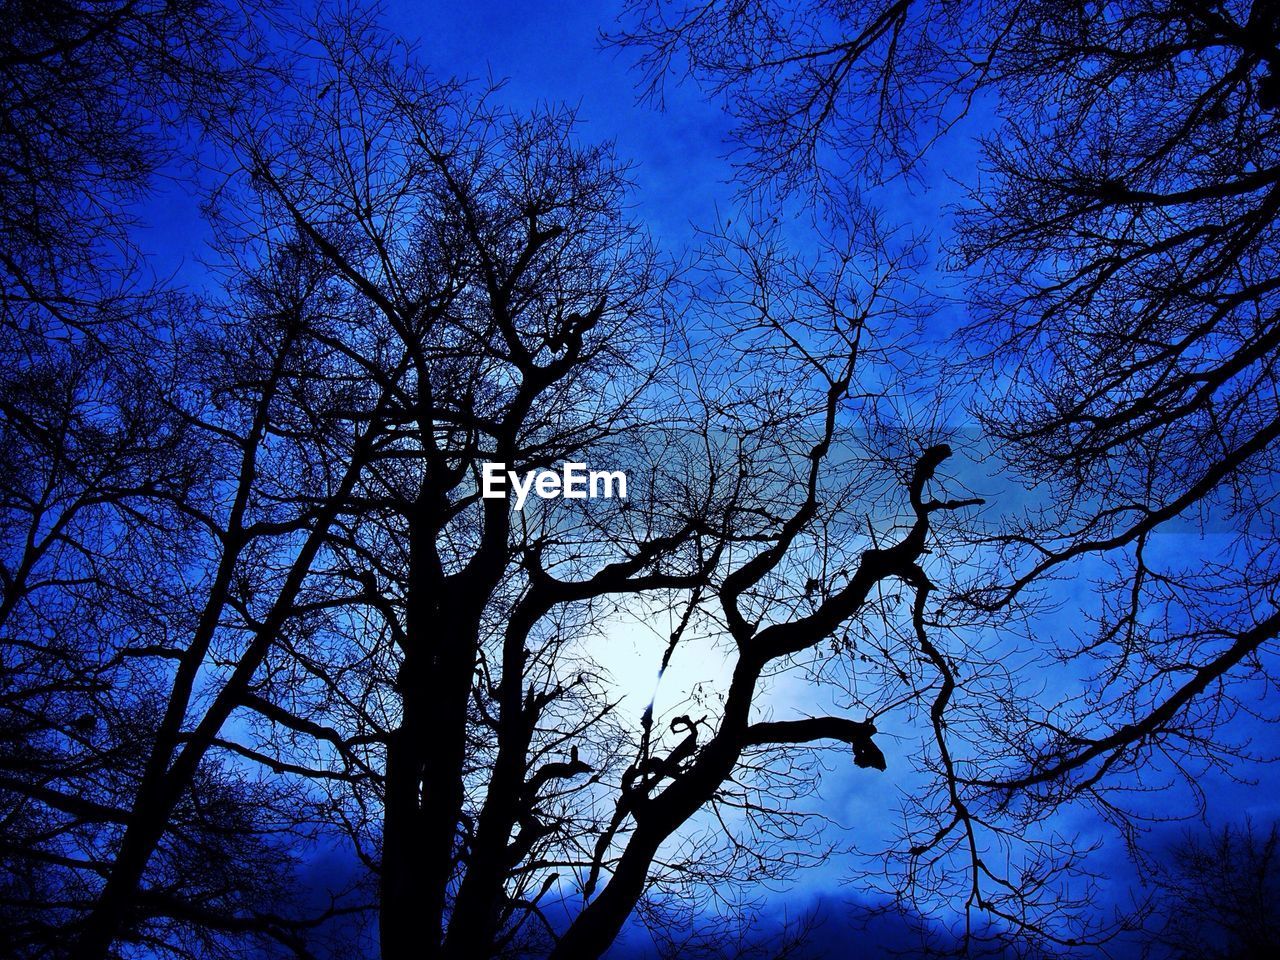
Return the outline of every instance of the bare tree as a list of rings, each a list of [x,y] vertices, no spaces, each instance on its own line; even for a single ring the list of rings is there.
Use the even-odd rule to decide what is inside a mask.
[[[634,4],[624,42],[638,45],[655,81],[677,66],[724,93],[738,120],[754,182],[789,189],[816,183],[837,213],[869,183],[924,169],[934,142],[968,114],[984,159],[954,231],[955,265],[968,273],[973,323],[962,332],[974,416],[1023,482],[1047,492],[1042,504],[991,536],[1003,555],[987,587],[970,595],[978,609],[1036,611],[1044,582],[1081,573],[1094,557],[1107,565],[1094,625],[1078,632],[1036,622],[1027,639],[1051,662],[1067,661],[1080,683],[1049,702],[1025,701],[974,729],[958,783],[1028,829],[1060,802],[1083,800],[1131,836],[1133,809],[1124,792],[1152,788],[1166,772],[1198,792],[1198,772],[1257,754],[1232,743],[1231,718],[1257,712],[1253,697],[1274,683],[1276,544],[1273,511],[1277,447],[1276,364],[1276,7],[1270,3],[809,4],[769,2],[678,6]],[[1204,546],[1170,551],[1161,533],[1206,531]]]
[[[25,393],[10,394],[33,414],[6,449],[19,466],[6,485],[6,547],[13,559],[4,624],[7,846],[14,864],[49,875],[50,888],[18,902],[33,949],[46,950],[78,934],[84,955],[103,955],[113,939],[165,946],[181,955],[210,955],[214,945],[191,932],[257,932],[288,941],[280,886],[286,878],[298,801],[286,784],[254,780],[207,750],[290,607],[320,536],[306,537],[311,523],[323,523],[323,502],[344,479],[331,476],[325,459],[344,438],[316,431],[280,436],[281,427],[305,419],[292,385],[314,379],[289,330],[288,303],[260,301],[249,288],[238,301],[247,323],[189,320],[200,305],[184,300],[179,338],[141,350],[139,331],[131,354],[113,353],[106,378],[101,367],[82,371],[29,369]],[[58,442],[42,449],[20,443],[37,429]]]
[[[1278,934],[1276,853],[1280,837],[1275,826],[1264,832],[1257,830],[1249,820],[1240,827],[1227,826],[1208,834],[1187,832],[1171,851],[1155,878],[1155,913],[1146,945],[1149,956],[1255,959],[1269,954]]]
[[[315,628],[287,642],[244,702],[264,731],[257,750],[281,767],[300,746],[281,731],[335,747],[314,774],[350,798],[334,797],[380,879],[382,956],[484,956],[531,948],[570,958],[602,955],[637,906],[660,907],[660,888],[705,889],[782,874],[807,855],[802,813],[784,802],[810,789],[817,774],[794,755],[818,740],[842,743],[858,767],[884,769],[869,713],[924,698],[940,736],[953,668],[927,635],[932,580],[921,562],[944,542],[930,525],[978,500],[929,497],[926,489],[951,451],[943,444],[915,445],[928,428],[893,439],[882,426],[911,353],[902,339],[923,308],[909,282],[913,250],[878,236],[862,251],[835,237],[813,264],[790,254],[765,228],[709,238],[705,299],[684,302],[685,310],[721,312],[693,357],[667,308],[668,283],[640,234],[619,215],[625,182],[608,151],[577,145],[567,115],[514,116],[383,59],[341,31],[325,36],[317,77],[272,129],[251,128],[238,145],[270,216],[241,218],[260,239],[295,230],[335,282],[330,309],[312,318],[306,332],[342,362],[330,376],[374,384],[391,406],[333,410],[378,432],[365,470],[329,541],[343,560],[316,575]],[[679,621],[660,664],[693,628],[718,636],[737,660],[730,685],[706,716],[644,717],[636,730],[619,724],[581,634],[598,635],[610,606],[636,609],[656,596],[678,596]],[[871,692],[850,697],[843,712],[775,721],[760,716],[765,673],[820,671],[818,647],[829,642],[844,665],[851,650],[836,640],[856,622],[869,632],[895,623]],[[479,496],[484,463],[530,468],[597,458],[629,465],[646,486],[627,501],[523,508]],[[727,836],[669,855],[661,851],[704,810],[724,824]],[[344,602],[330,582],[360,585]],[[881,587],[892,580],[907,591],[887,597]],[[755,844],[735,835],[744,817]]]
[[[693,584],[707,561],[685,558],[686,571],[659,572],[655,562],[696,541],[701,517],[683,502],[620,503],[605,512],[566,509],[560,517],[514,514],[506,500],[481,500],[478,475],[487,460],[519,472],[588,455],[620,455],[651,426],[646,401],[672,337],[662,324],[662,274],[649,245],[620,215],[623,173],[605,149],[578,147],[564,114],[518,119],[388,62],[340,30],[323,38],[322,78],[305,90],[279,133],[252,130],[240,145],[270,213],[263,236],[283,225],[301,235],[344,292],[330,313],[317,315],[306,333],[340,355],[329,375],[375,385],[393,399],[388,409],[353,408],[342,414],[372,425],[379,438],[331,543],[345,560],[319,576],[319,595],[333,597],[325,579],[361,587],[348,602],[368,608],[362,617],[339,611],[336,625],[351,639],[319,656],[306,636],[288,647],[295,670],[270,673],[247,706],[273,725],[367,748],[354,759],[338,754],[344,769],[376,770],[369,787],[375,809],[383,955],[476,955],[499,949],[538,901],[518,894],[542,874],[513,869],[569,838],[569,821],[543,823],[535,812],[564,794],[603,745],[577,736],[600,720],[608,705],[593,702],[594,668],[559,655],[571,619],[540,628],[551,609],[610,593]],[[377,655],[375,673],[350,668]],[[314,720],[298,713],[307,702],[319,704]]]
[[[6,4],[0,70],[4,106],[0,220],[3,224],[3,317],[0,321],[1,511],[0,669],[5,870],[4,940],[23,957],[65,953],[89,915],[105,937],[188,955],[214,955],[222,933],[255,932],[289,938],[275,916],[292,857],[287,843],[266,838],[286,824],[276,816],[284,791],[213,759],[192,764],[169,783],[167,807],[154,816],[165,765],[187,736],[187,707],[208,689],[194,677],[216,666],[209,639],[229,618],[222,615],[240,542],[227,465],[242,457],[240,514],[249,502],[263,435],[242,382],[246,358],[266,364],[258,408],[271,404],[271,357],[289,349],[267,336],[235,345],[228,326],[209,322],[193,299],[163,290],[132,241],[130,205],[145,198],[158,171],[194,158],[180,131],[213,124],[233,101],[247,102],[259,75],[249,12],[237,4]],[[228,547],[221,573],[204,580],[209,548]],[[244,537],[256,547],[265,530]]]

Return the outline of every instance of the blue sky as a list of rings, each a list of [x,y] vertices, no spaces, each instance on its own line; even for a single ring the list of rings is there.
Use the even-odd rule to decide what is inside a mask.
[[[477,80],[506,80],[501,101],[520,110],[547,104],[565,104],[579,109],[580,133],[587,140],[616,142],[618,157],[635,163],[636,213],[666,245],[680,245],[688,236],[690,222],[705,223],[714,217],[716,207],[731,204],[731,167],[723,160],[729,124],[721,110],[688,84],[668,89],[667,108],[663,113],[637,103],[636,73],[630,69],[628,52],[602,48],[600,30],[612,29],[617,4],[552,0],[542,3],[521,3],[504,0],[458,4],[396,0],[387,4],[386,23],[393,31],[418,42],[423,61],[436,73]]]

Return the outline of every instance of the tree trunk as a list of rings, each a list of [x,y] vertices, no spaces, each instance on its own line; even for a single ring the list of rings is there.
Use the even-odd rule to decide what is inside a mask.
[[[107,881],[93,908],[84,921],[81,930],[70,951],[70,960],[106,960],[113,943],[126,924],[148,863],[165,831],[170,804],[146,803],[135,808],[129,829],[124,833],[120,848]]]

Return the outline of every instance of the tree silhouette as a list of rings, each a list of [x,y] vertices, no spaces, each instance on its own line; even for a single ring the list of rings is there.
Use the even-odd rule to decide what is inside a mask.
[[[163,289],[134,242],[128,205],[147,197],[155,174],[191,156],[181,131],[208,129],[225,119],[232,99],[248,103],[261,77],[247,9],[202,3],[6,4],[0,66],[4,103],[0,220],[3,224],[3,292],[0,309],[1,432],[0,717],[0,795],[4,819],[3,940],[18,956],[64,954],[77,937],[102,955],[111,939],[193,957],[217,955],[223,933],[252,933],[287,942],[291,934],[275,911],[284,905],[294,819],[279,816],[288,792],[190,749],[201,698],[212,691],[199,675],[236,656],[213,642],[234,621],[232,583],[271,576],[265,568],[234,572],[248,550],[265,561],[289,528],[244,530],[245,511],[257,509],[264,468],[281,470],[289,457],[263,451],[263,416],[284,373],[290,340],[276,331],[245,337],[203,314],[197,299]],[[264,377],[255,396],[242,378],[256,367]]]
[[[1087,4],[1055,2],[824,4],[777,2],[687,5],[632,4],[622,41],[639,49],[655,92],[673,70],[684,69],[726,96],[747,151],[743,163],[751,183],[791,191],[812,187],[835,216],[857,205],[861,190],[894,177],[922,175],[940,138],[950,145],[975,128],[981,159],[954,227],[951,253],[967,280],[971,322],[960,333],[970,414],[1026,485],[1047,492],[1042,504],[991,537],[1002,553],[989,585],[971,597],[984,610],[1016,609],[1052,578],[1082,575],[1098,557],[1110,570],[1099,581],[1101,608],[1082,637],[1049,625],[1032,628],[1032,643],[1081,683],[1052,703],[1023,703],[981,733],[983,752],[999,742],[1004,762],[960,777],[1030,823],[1059,803],[1084,799],[1126,833],[1134,807],[1121,798],[1161,766],[1197,790],[1197,771],[1248,755],[1225,729],[1274,678],[1276,556],[1273,511],[1277,452],[1276,357],[1276,6],[1268,2]],[[1209,536],[1204,546],[1172,550],[1160,534],[1198,529]]]
[[[941,443],[896,461],[854,456],[849,439],[877,424],[893,392],[858,379],[902,360],[870,330],[897,337],[916,312],[907,275],[911,252],[830,250],[817,265],[804,265],[764,231],[710,237],[706,282],[719,293],[695,309],[721,309],[719,340],[694,357],[671,309],[671,282],[636,228],[622,219],[623,173],[606,150],[578,146],[569,115],[511,116],[468,93],[395,68],[340,31],[327,37],[320,77],[294,88],[292,107],[238,141],[264,213],[233,218],[251,226],[245,256],[291,232],[326,285],[325,309],[308,315],[304,331],[335,359],[329,375],[353,392],[326,415],[373,431],[367,465],[328,541],[339,560],[313,575],[315,621],[277,647],[270,667],[240,701],[261,723],[261,752],[282,770],[293,761],[282,730],[338,748],[314,774],[341,792],[355,836],[379,874],[382,956],[479,956],[531,948],[578,958],[603,954],[642,899],[661,881],[747,883],[782,871],[806,846],[782,800],[812,776],[768,796],[797,747],[829,739],[845,744],[858,767],[884,768],[870,720],[835,714],[766,722],[753,710],[764,671],[780,672],[859,616],[889,616],[873,598],[880,583],[898,577],[914,592],[917,636],[930,583],[920,566],[932,519],[978,501],[929,499],[925,489],[950,451]],[[581,636],[600,633],[607,610],[674,595],[683,611],[665,659],[691,628],[719,633],[738,661],[718,714],[644,718],[636,730],[620,724]],[[525,509],[479,497],[481,466],[498,461],[520,471],[573,459],[627,466],[648,486],[629,500]],[[768,841],[753,849],[733,839],[701,869],[658,852],[704,806],[737,806]],[[849,529],[850,506],[909,513],[874,543]],[[565,927],[541,908],[572,891],[582,899]],[[854,492],[878,476],[884,503]],[[802,570],[812,585],[798,594],[791,585]],[[391,396],[385,409],[362,399]],[[840,440],[842,465],[828,466]],[[735,386],[729,365],[747,371]]]
[[[1280,837],[1274,824],[1265,834],[1248,821],[1241,827],[1226,826],[1209,834],[1185,833],[1155,877],[1155,912],[1146,946],[1149,956],[1233,958],[1240,960],[1269,955],[1278,929],[1275,854]]]

